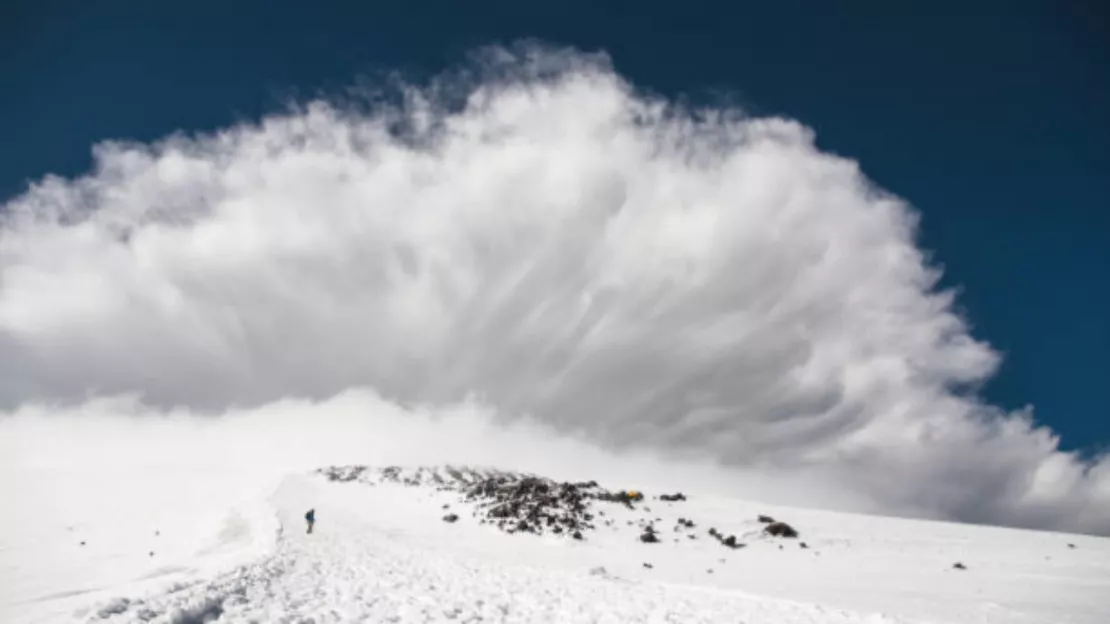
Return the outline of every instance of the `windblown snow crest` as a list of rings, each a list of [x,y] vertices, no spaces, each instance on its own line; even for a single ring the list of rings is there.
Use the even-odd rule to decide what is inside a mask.
[[[685,107],[637,92],[602,56],[531,47],[489,51],[466,69],[423,85],[404,85],[356,104],[319,101],[208,135],[176,134],[152,144],[108,142],[95,146],[95,169],[76,180],[48,176],[0,208],[0,408],[12,414],[97,411],[104,397],[135,396],[154,415],[269,413],[297,401],[319,405],[357,389],[370,389],[394,405],[440,407],[477,397],[503,423],[532,422],[605,448],[634,449],[713,462],[749,477],[832,485],[794,492],[792,502],[1035,527],[1110,533],[1110,463],[1061,452],[1053,432],[1035,426],[1030,410],[1008,414],[963,391],[993,375],[999,356],[971,335],[914,240],[917,216],[904,202],[875,188],[854,162],[818,151],[811,131],[791,119],[750,117],[734,109]],[[310,436],[319,413],[307,407],[296,428]],[[11,443],[33,458],[40,450],[22,438]]]

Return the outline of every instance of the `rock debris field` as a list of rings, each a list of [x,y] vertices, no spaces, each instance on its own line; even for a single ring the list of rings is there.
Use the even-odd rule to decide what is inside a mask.
[[[638,490],[607,490],[594,481],[560,482],[538,476],[490,469],[458,468],[404,470],[398,467],[376,468],[354,465],[322,468],[316,472],[334,482],[357,482],[370,485],[389,483],[418,487],[434,487],[438,492],[457,492],[459,502],[467,504],[479,524],[492,526],[509,534],[518,533],[553,536],[577,540],[588,540],[591,533],[604,529],[628,531],[642,544],[658,544],[670,537],[674,542],[693,541],[703,537],[715,540],[727,549],[740,549],[746,546],[736,535],[723,533],[715,527],[701,527],[696,519],[683,517],[671,526],[661,526],[662,519],[652,514],[652,504],[675,506],[688,501],[683,492],[648,495]],[[787,523],[760,514],[756,519],[765,526],[755,538],[797,541],[799,531]],[[637,519],[619,522],[605,513],[613,505],[636,512]],[[445,504],[440,510],[444,523],[460,522],[460,515]],[[805,542],[798,542],[801,548],[806,548]]]

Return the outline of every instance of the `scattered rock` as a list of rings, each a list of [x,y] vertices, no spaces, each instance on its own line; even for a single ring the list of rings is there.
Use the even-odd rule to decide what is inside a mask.
[[[634,490],[610,491],[600,487],[596,481],[576,482],[559,482],[531,475],[486,469],[444,467],[403,469],[395,466],[378,469],[362,466],[343,466],[317,470],[331,481],[355,481],[372,485],[386,485],[393,483],[409,486],[433,486],[437,492],[457,492],[473,511],[474,518],[482,525],[490,524],[507,533],[564,536],[583,541],[585,533],[598,529],[595,523],[616,528],[615,520],[604,519],[605,511],[597,509],[603,503],[618,503],[632,509],[646,498],[642,492]],[[644,543],[659,543],[661,538],[655,526],[662,522],[662,518],[647,515],[652,509],[645,505],[643,518],[626,520],[626,525],[640,527],[639,539]],[[799,533],[787,525],[760,514],[760,521],[765,523],[764,532],[777,537],[797,537]],[[726,536],[711,527],[707,533],[727,548],[735,549],[745,547],[732,535]],[[655,499],[670,503],[688,500],[683,492],[659,494]],[[681,533],[698,527],[692,519],[680,518],[673,531]],[[458,514],[450,513],[442,517],[443,522],[454,523],[460,519]],[[698,539],[695,533],[686,533],[688,541]],[[442,504],[441,510],[452,510],[452,504]],[[681,535],[673,535],[674,541],[679,542]]]
[[[758,515],[758,522],[766,524],[773,523],[776,521],[772,517],[765,515]]]
[[[788,538],[798,538],[798,532],[791,526],[783,522],[773,522],[764,527],[764,532],[772,536]]]
[[[616,492],[603,492],[597,495],[597,499],[609,502],[615,502],[625,504],[629,509],[633,508],[632,502],[639,502],[643,500],[643,493],[636,491],[620,491]],[[595,484],[594,488],[598,487]]]
[[[716,528],[710,528],[707,533],[723,545],[729,548],[736,549],[745,547],[745,544],[738,542],[734,535],[730,535],[726,537],[719,532]]]
[[[960,562],[958,562],[953,565],[954,570],[955,569],[961,570],[965,570],[967,569],[965,565]]]
[[[800,547],[803,549],[808,549],[808,547],[806,543],[804,542],[800,542]]]
[[[357,480],[368,468],[367,466],[345,466],[341,467],[336,467],[320,470],[330,481],[337,482],[348,482]],[[390,469],[386,469],[382,471],[384,475]]]
[[[653,565],[650,563],[645,563],[647,562],[643,563],[643,567],[647,569],[653,569]]]
[[[132,601],[126,598],[116,598],[107,603],[105,606],[98,610],[97,615],[99,619],[108,619],[115,615],[123,614],[130,608]]]

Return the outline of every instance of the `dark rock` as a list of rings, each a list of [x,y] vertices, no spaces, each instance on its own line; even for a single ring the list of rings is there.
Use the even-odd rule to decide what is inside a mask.
[[[653,569],[653,565],[645,562],[644,564],[643,562],[643,567],[647,569]]]
[[[659,542],[658,538],[654,532],[648,531],[640,535],[640,540],[645,543],[657,543]]]
[[[806,543],[804,542],[800,542],[800,547],[803,549],[808,549],[808,547]]]
[[[788,538],[798,538],[798,532],[791,526],[783,522],[773,522],[764,527],[764,532],[772,536]]]
[[[583,540],[583,535],[578,531],[574,531],[572,534],[572,538],[576,540]]]
[[[1077,547],[1074,544],[1070,543],[1066,545],[1069,549],[1073,549]]]
[[[452,523],[456,522],[460,517],[456,514],[448,514],[442,518],[444,522]]]
[[[956,562],[953,567],[954,569],[965,570],[967,569],[965,565],[960,562]]]
[[[736,538],[734,535],[730,535],[721,542],[724,546],[735,549],[743,547],[743,544],[738,543]]]
[[[665,494],[659,497],[661,501],[670,502],[676,502],[683,501],[687,500],[684,494],[680,492],[672,495]]]
[[[757,520],[761,523],[772,523],[776,521],[771,517],[766,515],[765,515],[759,515]]]
[[[85,541],[81,541],[79,545],[81,546],[85,546],[86,544],[86,542]]]

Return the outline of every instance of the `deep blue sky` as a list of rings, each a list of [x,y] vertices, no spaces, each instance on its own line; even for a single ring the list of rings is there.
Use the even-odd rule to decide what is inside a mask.
[[[89,166],[91,144],[110,137],[149,140],[176,130],[210,130],[281,107],[287,97],[341,89],[366,71],[401,68],[428,75],[457,62],[475,46],[527,37],[611,54],[618,71],[639,85],[666,94],[686,93],[705,98],[724,90],[753,112],[790,114],[816,129],[821,147],[860,160],[865,172],[884,187],[911,201],[924,215],[921,243],[945,266],[947,284],[963,288],[960,303],[980,336],[1008,354],[1000,376],[984,390],[989,400],[1009,408],[1034,403],[1039,419],[1063,433],[1065,447],[1089,449],[1110,444],[1110,68],[1110,8],[1100,0],[919,2],[798,0],[710,2],[525,2],[317,1],[64,2],[8,0],[0,3],[0,198],[7,198],[46,173],[79,174]]]

